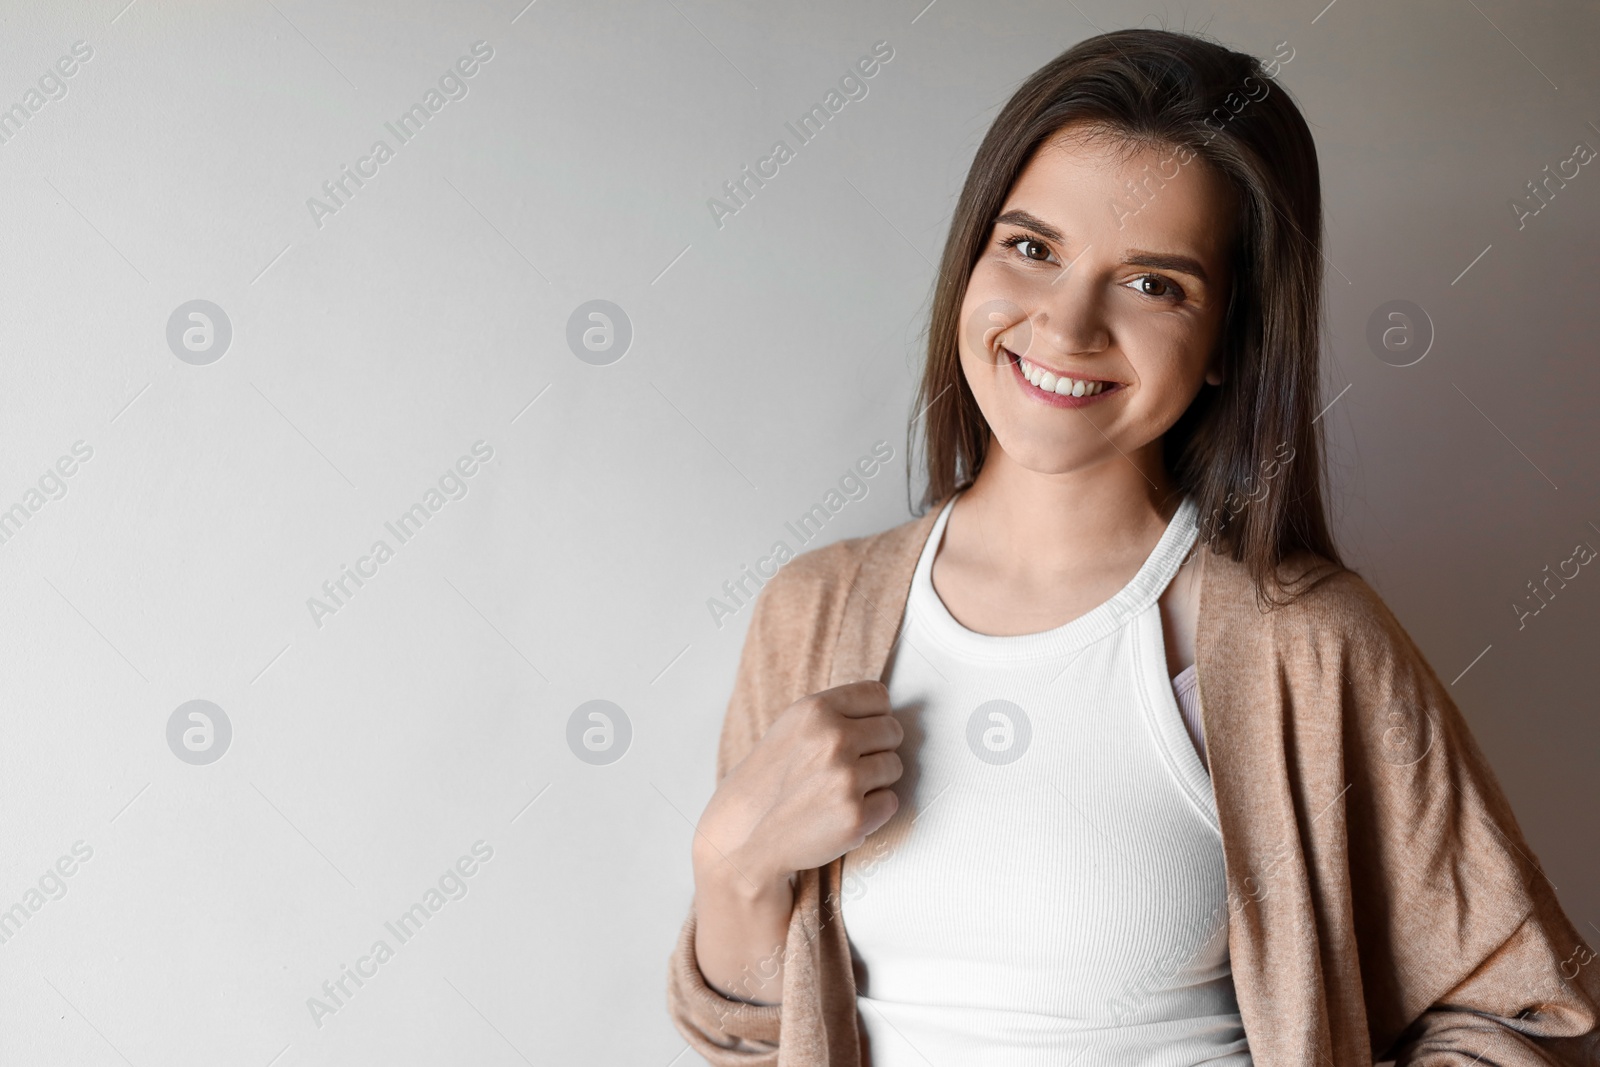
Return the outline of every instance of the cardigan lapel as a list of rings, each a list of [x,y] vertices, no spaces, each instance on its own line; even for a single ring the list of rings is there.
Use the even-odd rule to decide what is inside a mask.
[[[1342,849],[1342,761],[1338,752],[1327,752],[1328,738],[1303,731],[1299,719],[1339,722],[1338,715],[1317,715],[1296,705],[1309,699],[1338,702],[1339,687],[1313,693],[1299,692],[1273,616],[1261,610],[1248,567],[1226,555],[1202,551],[1196,664],[1203,728],[1224,852],[1229,911],[1228,936],[1230,970],[1253,1061],[1263,1067],[1328,1063],[1358,1067],[1371,1062],[1361,997],[1349,997],[1347,957],[1355,951],[1348,929],[1329,919],[1346,911],[1348,892],[1315,866],[1305,847],[1319,840],[1330,855]]]
[[[857,1028],[856,975],[837,899],[845,861],[841,855],[824,866],[801,871],[796,889],[795,920],[791,924],[787,946],[792,964],[785,969],[783,1038],[778,1052],[778,1067],[860,1067],[865,1035]],[[869,678],[882,681],[889,653],[898,637],[917,559],[941,507],[936,506],[921,518],[863,539],[855,567],[844,575],[847,585],[837,636],[827,659],[818,664],[811,692]]]
[[[900,525],[868,540],[855,572],[848,576],[849,590],[831,663],[828,686],[832,687],[859,680],[874,679],[882,681],[888,657],[899,636],[910,585],[920,553],[943,505],[942,500],[917,520]]]

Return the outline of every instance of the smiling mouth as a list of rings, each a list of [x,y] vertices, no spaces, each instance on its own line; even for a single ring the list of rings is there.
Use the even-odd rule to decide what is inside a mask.
[[[1036,391],[1052,398],[1085,400],[1122,389],[1121,383],[1105,380],[1078,378],[1057,375],[1036,365],[1002,346],[1002,351],[1006,354],[1019,376]]]

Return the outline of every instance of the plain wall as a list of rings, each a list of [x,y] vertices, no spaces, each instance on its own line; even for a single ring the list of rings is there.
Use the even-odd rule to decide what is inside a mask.
[[[713,789],[715,745],[749,611],[716,621],[706,605],[882,439],[895,457],[808,547],[909,519],[904,443],[930,287],[956,196],[980,137],[1021,79],[1085,35],[1139,23],[1195,30],[1262,57],[1293,47],[1280,78],[1315,130],[1325,185],[1330,330],[1325,384],[1336,528],[1352,564],[1380,591],[1445,681],[1493,764],[1570,917],[1591,942],[1600,916],[1595,679],[1600,580],[1587,568],[1521,629],[1514,605],[1583,540],[1600,547],[1595,350],[1600,172],[1590,164],[1519,230],[1511,202],[1582,143],[1600,147],[1600,10],[1571,3],[1202,3],[1135,8],[1107,2],[766,5],[716,3],[213,3],[10,4],[0,42],[0,107],[21,100],[79,40],[94,53],[1,142],[0,507],[25,509],[0,551],[1,906],[27,912],[0,951],[0,1061],[96,1064],[694,1063],[665,1014],[666,960],[691,897],[691,829]],[[1367,346],[1368,317],[1395,298],[1423,306],[1437,335],[1421,363],[1393,367]],[[622,307],[634,333],[624,358],[603,367],[579,360],[566,339],[573,311],[598,298]],[[633,735],[623,759],[591,766],[567,742],[574,709],[601,698],[625,710]],[[166,332],[175,309],[202,298],[226,312],[233,340],[214,363],[179,360]],[[233,738],[215,763],[186,763],[168,743],[173,712],[198,698],[224,709]],[[895,53],[814,140],[800,147],[787,129],[881,40]],[[480,40],[494,53],[405,145],[386,130]],[[494,452],[404,545],[386,530],[481,440]],[[493,853],[404,944],[386,929],[480,841]],[[782,138],[795,157],[720,226],[707,202]],[[382,938],[395,953],[318,1021],[306,1003]],[[394,154],[332,214],[306,206],[382,137]],[[327,615],[307,605],[382,538],[395,553]],[[78,842],[93,854],[32,910],[28,894]],[[47,472],[80,441],[90,450],[54,500]]]

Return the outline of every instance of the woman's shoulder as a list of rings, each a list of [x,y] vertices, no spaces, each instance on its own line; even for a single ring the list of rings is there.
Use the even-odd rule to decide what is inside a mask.
[[[763,590],[775,599],[810,599],[820,595],[838,596],[863,580],[883,581],[902,576],[908,578],[937,514],[937,508],[875,533],[842,539],[799,553],[781,567]]]
[[[1340,659],[1358,658],[1370,662],[1412,660],[1421,655],[1404,627],[1371,583],[1358,571],[1314,552],[1301,551],[1288,556],[1277,565],[1274,580],[1263,588],[1244,564],[1220,552],[1212,552],[1206,563],[1207,580],[1203,592],[1213,623],[1235,632],[1251,634],[1281,649],[1293,648],[1319,654],[1341,652]]]
[[[1201,641],[1206,663],[1216,665],[1211,689],[1226,701],[1279,703],[1305,751],[1329,753],[1324,744],[1344,745],[1343,762],[1408,768],[1407,776],[1389,774],[1383,782],[1399,786],[1415,775],[1438,774],[1460,752],[1467,730],[1445,686],[1421,650],[1374,587],[1355,569],[1303,552],[1279,565],[1278,577],[1294,595],[1286,602],[1264,610],[1258,606],[1255,582],[1243,564],[1219,555],[1205,564],[1215,577],[1210,590],[1203,590]],[[1206,631],[1205,596],[1214,596]]]

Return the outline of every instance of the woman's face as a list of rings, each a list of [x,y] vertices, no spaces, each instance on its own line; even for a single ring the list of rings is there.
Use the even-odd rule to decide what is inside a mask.
[[[1130,155],[1112,143],[1088,141],[1069,132],[1041,145],[1008,196],[972,273],[962,307],[959,349],[963,373],[993,434],[993,444],[1021,466],[1045,474],[1066,473],[1137,455],[1155,445],[1187,408],[1205,381],[1220,382],[1214,360],[1229,295],[1228,256],[1236,222],[1230,188],[1202,159],[1149,150]]]

